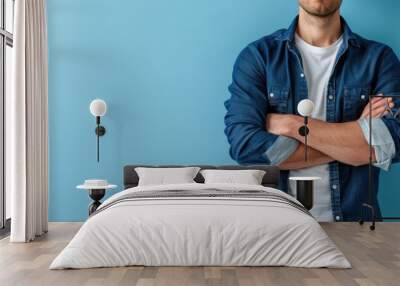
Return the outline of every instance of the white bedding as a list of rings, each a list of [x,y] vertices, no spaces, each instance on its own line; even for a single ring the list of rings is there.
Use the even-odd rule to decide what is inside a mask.
[[[341,252],[330,239],[317,222],[309,215],[289,205],[255,198],[196,198],[183,199],[165,198],[134,201],[124,201],[108,207],[88,219],[68,245],[51,264],[50,269],[108,267],[134,265],[159,266],[278,266],[350,268],[350,264]],[[227,190],[261,190],[276,193],[297,202],[294,198],[278,190],[261,186],[232,184],[192,184],[135,187],[116,194],[101,204],[100,209],[112,201],[132,192],[172,190],[201,190],[205,188],[215,188]]]

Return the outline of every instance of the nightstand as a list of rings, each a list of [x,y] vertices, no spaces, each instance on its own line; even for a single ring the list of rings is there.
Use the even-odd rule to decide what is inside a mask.
[[[289,177],[289,180],[296,181],[296,199],[303,204],[303,205],[307,210],[311,210],[313,206],[314,202],[314,192],[313,187],[314,181],[322,179],[319,177]]]
[[[100,200],[104,197],[106,190],[111,189],[113,189],[117,187],[117,185],[110,184],[105,180],[92,179],[90,180],[85,180],[84,184],[80,185],[77,186],[77,189],[84,189],[89,191],[89,197],[94,201],[89,205],[88,210],[89,216],[97,210],[97,209],[101,204]]]

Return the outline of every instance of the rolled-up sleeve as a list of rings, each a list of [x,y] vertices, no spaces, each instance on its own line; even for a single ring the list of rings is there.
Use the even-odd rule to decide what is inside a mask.
[[[373,143],[377,160],[376,165],[386,170],[390,168],[390,164],[396,163],[400,161],[400,122],[398,116],[394,116],[400,107],[400,80],[400,61],[392,49],[386,46],[379,60],[375,86],[373,90],[373,94],[383,94],[387,96],[394,95],[398,96],[392,98],[395,105],[392,109],[392,113],[379,119],[373,119],[372,126],[372,143]],[[368,128],[368,124],[364,122],[364,129]]]
[[[228,139],[230,146],[230,156],[240,164],[255,164],[257,163],[278,165],[287,159],[296,149],[298,145],[297,141],[287,137],[274,135],[267,132],[265,127],[266,117],[268,113],[267,90],[266,86],[265,63],[256,48],[248,45],[240,54],[235,63],[232,76],[232,84],[228,87],[231,94],[231,98],[224,103],[227,111],[225,117],[225,133]]]
[[[373,165],[387,171],[390,167],[396,152],[395,145],[394,141],[390,132],[381,118],[372,118],[372,134],[371,132],[372,145],[374,148],[375,153],[376,161]],[[369,118],[361,118],[358,122],[363,132],[365,138],[368,143],[370,138],[369,135],[370,128],[369,123]]]
[[[288,137],[284,136],[279,136],[266,152],[265,154],[266,156],[269,160],[271,165],[278,165],[286,161],[290,156],[290,155],[294,153],[298,147],[299,143],[298,141]]]

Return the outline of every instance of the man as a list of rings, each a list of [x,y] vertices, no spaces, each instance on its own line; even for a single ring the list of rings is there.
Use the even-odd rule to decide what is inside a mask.
[[[386,45],[367,40],[352,32],[340,14],[341,0],[299,0],[299,14],[288,29],[283,29],[250,44],[241,52],[234,66],[233,80],[230,86],[231,98],[226,102],[225,131],[231,146],[230,151],[231,157],[242,164],[270,164],[278,166],[281,170],[280,188],[286,191],[294,193],[294,186],[288,183],[288,176],[318,176],[322,178],[315,183],[315,202],[311,212],[319,221],[353,221],[362,218],[366,221],[372,217],[362,207],[362,203],[368,201],[368,164],[369,160],[368,129],[368,116],[373,117],[373,155],[374,165],[372,173],[374,191],[373,202],[380,216],[377,198],[379,170],[388,168],[400,159],[400,123],[391,113],[397,100],[390,98],[375,98],[371,101],[373,112],[369,115],[368,94],[380,94],[391,95],[400,93],[400,62],[392,50]],[[310,133],[308,137],[309,155],[306,163],[304,159],[304,139],[297,131],[303,123],[303,118],[296,114],[298,101],[306,98],[310,99],[316,104],[309,123]]]

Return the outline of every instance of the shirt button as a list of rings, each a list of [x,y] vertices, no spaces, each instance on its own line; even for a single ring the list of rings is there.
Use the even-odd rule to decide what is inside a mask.
[[[332,95],[330,95],[328,96],[329,100],[333,100],[334,98],[334,96]]]
[[[336,221],[340,221],[340,216],[337,216],[335,217]]]
[[[365,94],[361,95],[361,99],[363,100],[367,97],[364,95]]]
[[[304,77],[304,73],[302,73],[299,75],[303,78]]]
[[[337,185],[335,183],[333,186],[332,184],[332,189],[335,189],[333,190],[337,189]]]
[[[274,93],[270,93],[270,97],[274,97]]]

